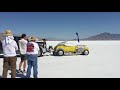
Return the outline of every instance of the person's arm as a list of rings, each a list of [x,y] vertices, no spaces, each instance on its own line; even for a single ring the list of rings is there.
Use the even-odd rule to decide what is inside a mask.
[[[15,40],[15,50],[17,51],[18,50],[18,46]]]
[[[18,43],[20,51],[21,53],[21,42],[19,40]]]

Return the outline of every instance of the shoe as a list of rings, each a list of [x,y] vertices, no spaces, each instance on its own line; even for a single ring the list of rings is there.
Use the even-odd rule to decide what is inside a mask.
[[[18,71],[19,74],[22,74],[23,72],[20,68]]]

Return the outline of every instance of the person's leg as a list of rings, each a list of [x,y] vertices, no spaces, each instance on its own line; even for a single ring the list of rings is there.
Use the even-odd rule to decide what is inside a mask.
[[[23,69],[23,71],[26,71],[26,60],[24,60]]]
[[[26,75],[26,64],[27,60],[24,60],[23,69],[23,75]]]
[[[10,61],[11,71],[11,78],[16,78],[16,65],[17,57],[10,57]]]
[[[22,75],[23,71],[21,69],[23,63],[22,59],[19,64],[19,68],[18,73],[21,73]]]
[[[23,61],[23,55],[21,55],[21,60],[19,64],[19,70],[21,73],[22,70],[21,69]]]
[[[27,58],[27,56],[25,54],[24,56],[23,60],[24,59],[23,69],[24,73],[26,70]]]
[[[27,77],[30,78],[32,65],[32,61],[28,61],[28,65],[27,72]]]
[[[19,70],[21,70],[21,68],[23,61],[20,61],[19,66]]]
[[[9,66],[9,62],[7,61],[9,61],[9,57],[4,57],[3,66],[3,78],[7,78],[7,75]]]
[[[37,63],[38,59],[37,61],[38,58],[36,54],[34,57],[34,60],[32,64],[33,66],[33,74],[34,78],[39,78],[37,77],[38,73],[38,68]]]
[[[32,65],[31,56],[30,55],[26,56],[28,57],[28,63],[27,74],[27,78],[30,78]]]

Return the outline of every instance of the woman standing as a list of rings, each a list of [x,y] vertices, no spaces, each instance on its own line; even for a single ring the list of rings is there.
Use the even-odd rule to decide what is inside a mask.
[[[38,55],[39,47],[37,43],[36,42],[38,39],[37,38],[33,36],[34,37],[32,37],[28,40],[31,41],[27,43],[27,57],[28,63],[27,74],[27,78],[30,78],[31,73],[31,69],[33,66],[33,74],[34,78],[37,78],[38,72],[38,65],[37,67]]]

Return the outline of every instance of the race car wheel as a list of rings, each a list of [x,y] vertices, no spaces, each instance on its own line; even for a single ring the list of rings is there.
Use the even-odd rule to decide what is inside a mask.
[[[57,53],[58,56],[63,56],[64,55],[64,51],[62,50],[58,50]]]
[[[87,51],[86,49],[83,53],[84,55],[88,55],[89,53],[88,49]]]

